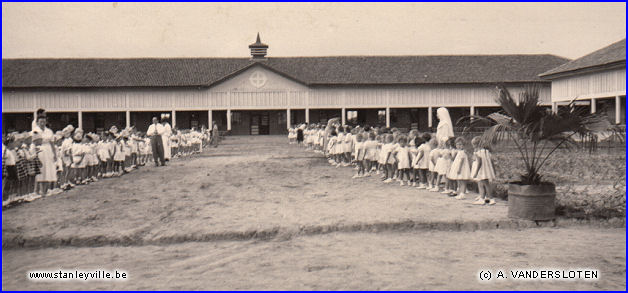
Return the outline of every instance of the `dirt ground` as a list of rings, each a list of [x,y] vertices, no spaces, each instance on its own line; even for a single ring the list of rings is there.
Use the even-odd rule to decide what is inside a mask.
[[[351,168],[331,168],[320,155],[287,145],[285,137],[229,137],[218,149],[211,149],[196,157],[177,160],[165,168],[145,167],[124,177],[104,180],[62,194],[3,210],[3,290],[81,289],[297,289],[327,290],[346,289],[414,289],[419,290],[470,289],[475,290],[494,289],[604,289],[625,290],[625,229],[594,229],[590,227],[519,229],[481,229],[510,223],[506,217],[507,207],[503,200],[494,206],[473,206],[471,198],[459,201],[443,195],[391,184],[385,185],[375,178],[351,179]],[[598,281],[525,282],[507,281],[483,283],[477,281],[477,272],[483,268],[535,268],[545,266],[564,268],[597,268],[602,276]],[[52,270],[60,268],[68,269],[95,268],[127,270],[131,279],[126,282],[31,282],[26,279],[26,271],[39,269]],[[470,231],[453,231],[470,223]]]

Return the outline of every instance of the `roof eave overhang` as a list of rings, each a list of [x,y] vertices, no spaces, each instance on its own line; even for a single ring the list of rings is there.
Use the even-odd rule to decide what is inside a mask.
[[[547,74],[547,73],[540,74],[539,77],[543,79],[550,80],[567,77],[585,74],[594,73],[602,71],[609,70],[624,68],[626,67],[626,60],[621,60],[623,61],[618,61],[604,64],[571,70],[552,73]]]

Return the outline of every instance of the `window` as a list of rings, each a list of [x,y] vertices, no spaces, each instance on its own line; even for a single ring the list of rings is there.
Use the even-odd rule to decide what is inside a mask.
[[[279,111],[278,124],[281,125],[285,125],[287,121],[286,122],[287,113],[285,111],[281,111],[280,113]]]
[[[240,112],[231,112],[231,120],[232,124],[241,124],[242,122],[242,116]]]

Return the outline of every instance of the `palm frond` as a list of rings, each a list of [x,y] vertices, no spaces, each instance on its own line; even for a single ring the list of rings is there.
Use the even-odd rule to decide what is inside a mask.
[[[514,99],[506,87],[501,86],[497,87],[497,93],[496,102],[502,107],[502,112],[493,113],[486,117],[494,125],[486,130],[482,136],[482,142],[491,145],[507,135],[517,147],[520,153],[526,169],[522,177],[522,183],[527,184],[539,184],[541,179],[539,172],[549,157],[559,148],[565,148],[570,149],[578,145],[574,139],[574,135],[579,135],[588,139],[596,139],[597,136],[590,134],[599,131],[605,131],[611,128],[610,124],[606,118],[602,116],[588,113],[587,109],[575,106],[575,100],[571,101],[568,107],[561,107],[556,114],[546,110],[540,104],[540,87],[536,85],[528,85],[519,95],[518,100]]]

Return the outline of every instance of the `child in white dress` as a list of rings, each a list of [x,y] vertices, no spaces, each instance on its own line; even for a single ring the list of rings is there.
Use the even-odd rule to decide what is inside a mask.
[[[456,181],[458,189],[457,188],[458,194],[455,198],[460,200],[465,198],[467,182],[471,179],[470,172],[470,165],[468,157],[465,151],[465,141],[463,137],[458,137],[455,141],[456,148],[455,152],[455,156],[449,171],[447,175],[448,179]]]
[[[377,163],[377,151],[378,143],[375,139],[376,135],[372,132],[364,134],[368,137],[364,144],[365,154],[366,172],[367,170],[366,176],[370,176],[370,174]]]
[[[398,174],[398,178],[400,181],[400,186],[405,186],[404,180],[408,180],[408,186],[410,186],[410,170],[412,158],[411,157],[409,148],[407,145],[408,140],[406,136],[401,135],[398,140],[398,146],[396,147],[395,154],[397,165]]]
[[[492,194],[490,184],[495,178],[494,165],[488,148],[482,146],[480,137],[474,137],[472,140],[472,145],[474,149],[473,161],[471,169],[471,178],[477,183],[478,187],[479,195],[475,202],[472,203],[475,205],[483,205],[487,203],[494,206],[495,202],[491,195]]]
[[[121,176],[123,173],[125,158],[126,156],[124,152],[124,142],[121,136],[116,138],[116,142],[114,146],[114,151],[113,155],[114,161],[114,169],[113,167],[114,176]]]
[[[437,192],[439,191],[437,179],[438,179],[438,174],[435,169],[437,161],[440,156],[441,144],[437,141],[436,137],[432,137],[430,140],[431,151],[430,151],[428,159],[428,169],[429,173],[428,186],[428,190]]]
[[[431,141],[431,135],[428,133],[424,133],[420,138],[420,145],[418,146],[417,153],[413,166],[418,174],[419,180],[418,189],[427,189],[429,166],[429,157],[431,150],[430,139]]]
[[[385,167],[385,176],[384,183],[389,183],[393,181],[394,171],[394,165],[393,165],[396,161],[395,157],[393,154],[394,149],[395,151],[394,138],[392,134],[386,134],[385,137],[385,144],[383,144],[380,153],[383,163]]]
[[[438,153],[438,157],[435,163],[434,170],[435,173],[438,174],[437,179],[435,182],[435,189],[439,187],[445,177],[450,165],[450,153],[447,147],[447,139],[443,139],[439,142]],[[445,186],[445,190],[448,194],[447,186]],[[435,190],[438,191],[440,190]]]
[[[352,177],[353,179],[358,178],[364,177],[366,172],[365,171],[365,165],[364,161],[365,155],[365,151],[363,139],[363,135],[359,133],[356,137],[355,150],[356,148],[356,161],[358,169],[356,174]]]
[[[338,142],[337,134],[335,130],[332,130],[330,136],[329,140],[327,144],[327,150],[330,155],[330,159],[329,162],[332,166],[336,166],[338,164],[337,159],[337,155],[336,151],[337,147],[337,140]]]
[[[352,128],[349,126],[345,126],[345,134],[344,139],[343,150],[342,148],[344,158],[344,162],[343,166],[350,166],[352,157],[351,154],[353,150],[353,136],[351,132]]]
[[[72,166],[74,176],[75,184],[86,184],[86,172],[87,160],[85,157],[86,151],[83,141],[83,131],[80,129],[76,129],[73,137],[74,141],[71,147],[72,161]]]

